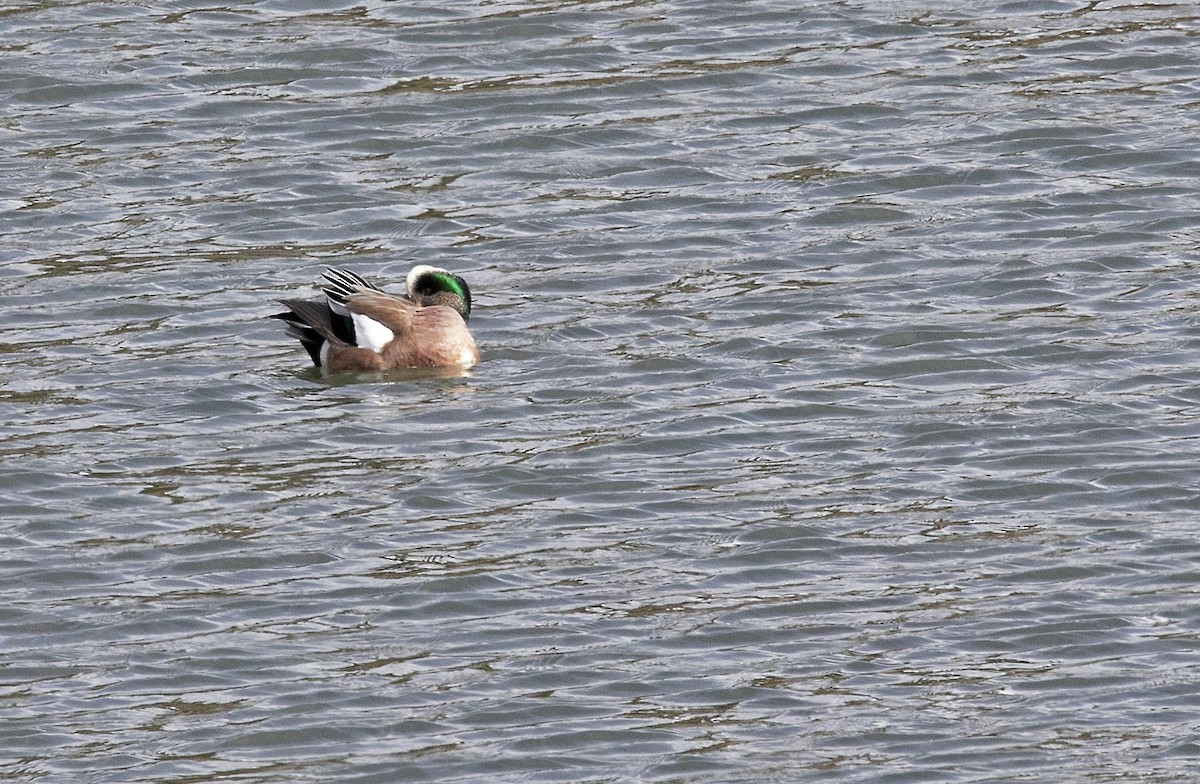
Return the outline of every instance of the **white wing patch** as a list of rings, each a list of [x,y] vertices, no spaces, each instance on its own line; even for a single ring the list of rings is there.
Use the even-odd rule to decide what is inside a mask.
[[[355,328],[356,342],[359,347],[367,348],[379,354],[385,346],[395,338],[394,332],[379,322],[358,313],[351,313]]]

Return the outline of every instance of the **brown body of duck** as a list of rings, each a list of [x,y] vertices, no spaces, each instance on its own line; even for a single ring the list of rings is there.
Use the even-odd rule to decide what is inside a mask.
[[[479,362],[479,352],[467,326],[471,308],[471,292],[463,278],[433,266],[417,265],[406,276],[407,292],[403,297],[392,296],[350,271],[332,268],[323,273],[325,300],[280,300],[289,311],[272,316],[286,321],[288,334],[300,340],[316,366],[328,372],[368,371],[398,368],[447,367],[469,368]]]

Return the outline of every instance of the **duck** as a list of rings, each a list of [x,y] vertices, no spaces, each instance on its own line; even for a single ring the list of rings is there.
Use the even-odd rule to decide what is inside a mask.
[[[479,351],[467,325],[471,310],[471,291],[463,277],[431,265],[417,265],[407,274],[405,296],[394,296],[349,270],[330,267],[322,275],[324,300],[280,299],[288,311],[271,316],[285,321],[287,334],[299,340],[317,367],[328,373],[375,371],[403,368],[470,368],[479,362]]]

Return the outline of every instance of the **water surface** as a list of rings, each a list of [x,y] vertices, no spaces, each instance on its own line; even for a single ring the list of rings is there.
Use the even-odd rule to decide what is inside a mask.
[[[1200,547],[1196,543],[1200,339],[1197,327],[1199,16],[1190,4],[1030,2],[967,11],[944,3],[523,2],[314,4],[263,0],[226,8],[198,3],[29,3],[0,12],[2,425],[0,673],[0,776],[17,781],[159,782],[632,781],[1192,781],[1197,760]],[[478,299],[471,324],[485,361],[466,377],[320,377],[270,316],[279,297],[309,296],[324,265],[346,266],[396,290],[413,263],[434,263],[465,275]]]

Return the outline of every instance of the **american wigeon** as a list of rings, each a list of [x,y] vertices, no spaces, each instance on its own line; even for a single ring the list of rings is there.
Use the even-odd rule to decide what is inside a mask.
[[[471,311],[471,294],[467,283],[458,275],[427,265],[417,265],[406,276],[407,294],[403,297],[392,296],[350,271],[330,268],[323,272],[325,300],[280,300],[290,310],[273,316],[287,322],[287,333],[301,342],[316,366],[331,372],[381,370],[395,368],[436,367],[470,367],[479,362],[479,352],[466,324]]]

